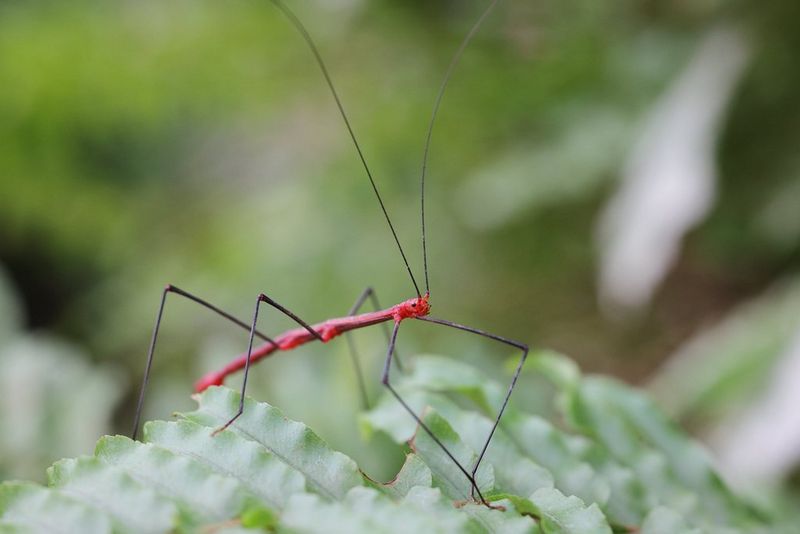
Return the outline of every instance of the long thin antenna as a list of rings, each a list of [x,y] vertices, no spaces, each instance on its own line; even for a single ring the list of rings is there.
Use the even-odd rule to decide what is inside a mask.
[[[333,96],[369,180],[401,255],[418,297],[422,296],[396,232],[375,182],[339,97],[323,60],[314,42],[306,28],[295,14],[281,0],[272,0],[273,4],[280,9],[299,32],[310,48]]]
[[[432,134],[434,126],[443,96],[454,70],[467,46],[479,29],[482,24],[500,0],[493,0],[482,13],[463,40],[453,57],[447,69],[436,98],[428,128],[425,142],[421,175],[421,217],[423,258],[426,293],[430,293],[427,256],[427,249],[425,215],[425,181]]]

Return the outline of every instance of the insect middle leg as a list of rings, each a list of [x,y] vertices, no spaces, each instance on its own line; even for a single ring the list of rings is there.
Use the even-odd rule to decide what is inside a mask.
[[[290,318],[308,331],[314,337],[325,343],[325,339],[307,323],[301,319],[295,314],[263,293],[260,293],[257,298],[249,336],[248,348],[245,361],[244,371],[239,406],[235,415],[223,425],[216,429],[212,435],[215,435],[229,427],[243,413],[246,389],[250,366],[254,340],[260,307],[262,303],[266,303]]]
[[[163,289],[157,315],[148,350],[146,363],[135,414],[132,432],[132,439],[136,439],[138,431],[143,404],[151,370],[157,341],[165,307],[167,296],[171,293],[179,295],[204,307],[242,328],[250,332],[252,326],[203,299],[181,289],[173,285],[169,284]],[[273,340],[259,331],[253,333],[265,341],[274,344]]]

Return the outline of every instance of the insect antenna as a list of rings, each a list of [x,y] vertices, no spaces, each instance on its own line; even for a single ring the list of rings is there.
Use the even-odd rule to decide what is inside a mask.
[[[429,277],[428,270],[425,213],[425,181],[432,135],[434,126],[443,96],[454,71],[468,45],[477,32],[484,21],[489,15],[500,0],[492,0],[464,38],[450,61],[436,98],[428,127],[424,148],[420,183],[421,191],[421,227],[424,271],[426,294],[430,293]]]
[[[420,290],[394,227],[361,148],[349,120],[339,96],[335,88],[330,75],[318,49],[306,28],[297,16],[280,0],[271,0],[276,7],[281,10],[301,35],[311,50],[330,90],[345,124],[382,211],[415,289],[417,296],[421,296]]]

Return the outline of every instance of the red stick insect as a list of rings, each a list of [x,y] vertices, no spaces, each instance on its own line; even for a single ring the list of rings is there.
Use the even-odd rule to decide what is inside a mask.
[[[420,290],[373,177],[321,55],[306,28],[293,12],[280,0],[272,0],[299,32],[312,52],[335,101],[401,256],[417,295],[389,308],[381,310],[372,287],[363,291],[346,317],[335,318],[311,325],[262,292],[258,295],[251,323],[246,323],[206,301],[172,285],[167,285],[163,291],[150,344],[133,427],[132,436],[136,438],[159,330],[167,297],[171,293],[180,295],[212,311],[249,332],[249,343],[247,351],[222,369],[205,375],[195,385],[195,391],[200,392],[212,385],[221,385],[226,377],[240,370],[244,370],[239,408],[232,418],[214,432],[216,434],[230,426],[242,413],[250,365],[275,352],[286,351],[315,340],[325,343],[344,333],[376,324],[394,323],[390,334],[387,328],[388,348],[382,375],[382,383],[419,425],[454,463],[470,482],[472,498],[490,507],[477,485],[475,476],[512,393],[528,353],[526,344],[468,326],[430,316],[430,293],[425,226],[425,181],[429,151],[433,129],[442,98],[452,74],[466,47],[499,0],[493,0],[474,24],[452,58],[438,92],[426,135],[421,176],[421,216],[423,263],[426,289],[424,295]],[[464,331],[497,341],[520,350],[522,354],[497,416],[474,465],[469,469],[462,465],[404,400],[390,383],[390,372],[393,359],[399,367],[395,349],[397,335],[401,322],[407,319],[415,319]],[[271,338],[258,331],[256,327],[261,303],[266,303],[295,321],[300,327]],[[366,395],[357,359],[351,343],[350,349],[365,400]],[[357,314],[367,299],[371,300],[377,311]],[[254,337],[258,337],[265,342],[254,348]]]

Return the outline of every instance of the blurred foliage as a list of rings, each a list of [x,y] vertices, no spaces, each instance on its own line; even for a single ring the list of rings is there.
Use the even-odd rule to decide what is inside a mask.
[[[799,11],[796,1],[618,2],[504,0],[470,46],[450,85],[433,138],[428,189],[429,238],[433,311],[437,315],[579,356],[584,367],[638,381],[687,338],[800,267],[800,170],[796,147],[800,134]],[[102,424],[117,395],[124,401],[114,415],[114,429],[127,431],[159,294],[171,282],[247,319],[261,290],[311,322],[345,313],[366,284],[374,286],[384,305],[409,297],[412,289],[323,80],[300,38],[269,2],[43,1],[0,3],[0,257],[22,299],[21,337],[39,328],[80,347],[76,359],[48,344],[44,367],[77,365],[74,380],[90,384],[94,373],[78,363],[89,358],[96,369],[116,365],[130,380],[109,382],[116,392],[93,404],[95,424]],[[738,25],[751,38],[753,59],[728,115],[717,151],[721,176],[720,195],[710,218],[687,239],[683,254],[649,313],[630,323],[613,323],[599,314],[594,297],[594,223],[647,111],[684,65],[704,31],[721,22]],[[463,1],[290,1],[319,43],[416,272],[421,264],[418,240],[418,179],[427,117],[447,62],[484,3]],[[369,468],[390,470],[381,454],[359,442],[353,416],[358,403],[354,376],[341,343],[277,357],[254,370],[253,395],[282,407]],[[194,379],[244,349],[247,335],[186,302],[169,300],[146,411],[153,418],[190,406],[187,394]],[[465,336],[418,324],[400,337],[400,353],[439,349],[496,367],[506,353]],[[374,396],[384,346],[380,331],[356,335]],[[291,324],[267,312],[261,325],[274,334]],[[52,438],[47,454],[68,454]],[[3,311],[0,333],[13,323]],[[38,358],[28,348],[14,358]]]
[[[0,478],[26,478],[38,480],[42,477],[41,466],[65,455],[79,454],[93,443],[93,435],[108,429],[113,409],[120,395],[120,379],[105,366],[91,366],[85,354],[78,348],[62,340],[45,335],[24,333],[14,319],[21,316],[16,296],[11,289],[4,272],[0,269],[0,315],[3,319],[0,331],[0,388],[3,392],[0,402]]]

